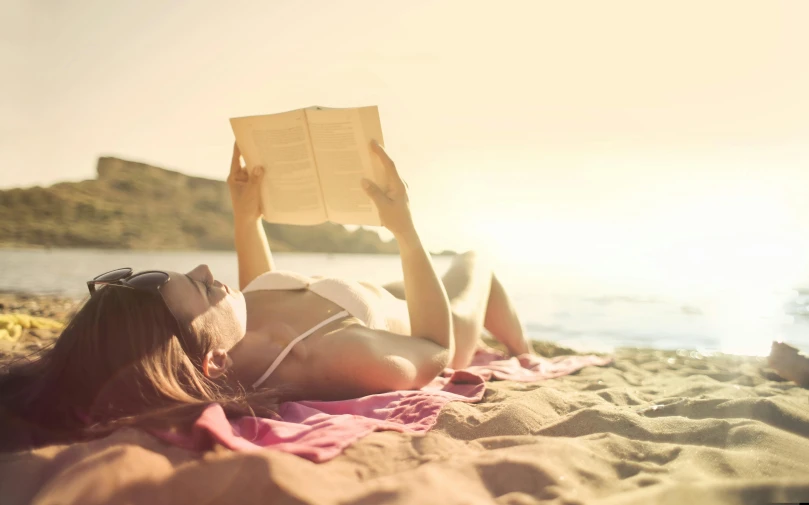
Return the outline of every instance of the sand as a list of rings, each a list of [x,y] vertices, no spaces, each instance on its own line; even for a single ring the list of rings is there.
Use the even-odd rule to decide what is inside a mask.
[[[292,455],[269,451],[247,454],[219,450],[201,454],[170,447],[136,430],[122,430],[103,440],[0,455],[0,496],[4,505],[23,503],[137,503],[156,504],[263,503],[372,504],[380,503],[503,504],[566,503],[624,504],[671,503],[760,503],[809,501],[809,391],[779,378],[762,359],[723,355],[703,356],[693,352],[624,349],[617,352],[614,366],[587,368],[574,375],[530,384],[491,382],[481,404],[451,403],[442,413],[435,428],[424,437],[384,431],[371,434],[328,463],[316,464]],[[560,352],[549,343],[538,347],[547,353]],[[22,339],[21,349],[43,338]]]

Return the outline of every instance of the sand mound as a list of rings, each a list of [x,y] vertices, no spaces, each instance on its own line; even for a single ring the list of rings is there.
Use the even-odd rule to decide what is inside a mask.
[[[390,432],[373,433],[347,449],[343,455],[319,465],[291,455],[268,451],[250,454],[217,451],[201,455],[166,446],[142,433],[126,429],[104,440],[0,456],[0,492],[4,503],[149,503],[312,503],[335,504],[408,503],[475,504],[592,503],[615,504],[680,503],[755,503],[808,501],[809,493],[809,391],[776,378],[761,359],[726,356],[704,357],[695,353],[627,350],[618,352],[613,367],[590,367],[574,375],[528,384],[493,381],[480,404],[451,403],[443,411],[435,429],[424,437]]]

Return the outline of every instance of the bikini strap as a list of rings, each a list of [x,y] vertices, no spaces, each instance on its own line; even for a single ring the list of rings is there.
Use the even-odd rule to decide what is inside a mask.
[[[286,357],[291,350],[293,346],[316,331],[330,323],[339,319],[349,316],[349,312],[344,310],[323,321],[309,330],[297,337],[288,344],[259,379],[253,383],[252,387],[255,389],[261,385],[272,373],[280,364],[282,360]]]

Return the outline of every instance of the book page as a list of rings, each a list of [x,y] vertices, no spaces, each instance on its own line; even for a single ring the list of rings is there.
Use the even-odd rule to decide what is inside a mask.
[[[385,146],[382,131],[378,108],[375,106],[363,107],[358,109],[360,119],[364,133],[369,142],[371,139],[375,140],[383,147]],[[377,156],[371,153],[370,158],[373,177],[372,178],[380,187],[384,188],[387,186],[386,171],[382,163]]]
[[[374,169],[371,160],[372,155],[369,145],[372,138],[364,130],[361,109],[328,109],[319,107],[305,109],[308,120],[309,130],[325,203],[327,216],[330,221],[343,224],[368,225],[380,226],[381,222],[372,201],[363,191],[360,180],[364,177],[381,184],[380,171]],[[376,123],[379,123],[376,107],[370,107],[366,115],[376,116]],[[381,128],[377,128],[375,133],[381,134]]]
[[[248,168],[263,166],[265,171],[261,192],[262,210],[265,220],[275,223],[307,225],[325,222],[327,218],[304,111],[297,110],[278,114],[235,118],[230,120],[240,150]]]

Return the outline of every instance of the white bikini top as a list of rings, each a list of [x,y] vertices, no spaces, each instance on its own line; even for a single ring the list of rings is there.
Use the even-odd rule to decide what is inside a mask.
[[[326,325],[350,315],[356,317],[372,329],[379,329],[409,335],[410,329],[406,303],[396,298],[385,290],[376,291],[356,281],[337,278],[311,278],[293,272],[276,270],[262,274],[252,281],[243,289],[243,293],[265,290],[292,290],[307,289],[345,309],[323,321],[294,339],[287,345],[259,379],[253,383],[252,387],[257,388],[269,377],[296,344]]]

